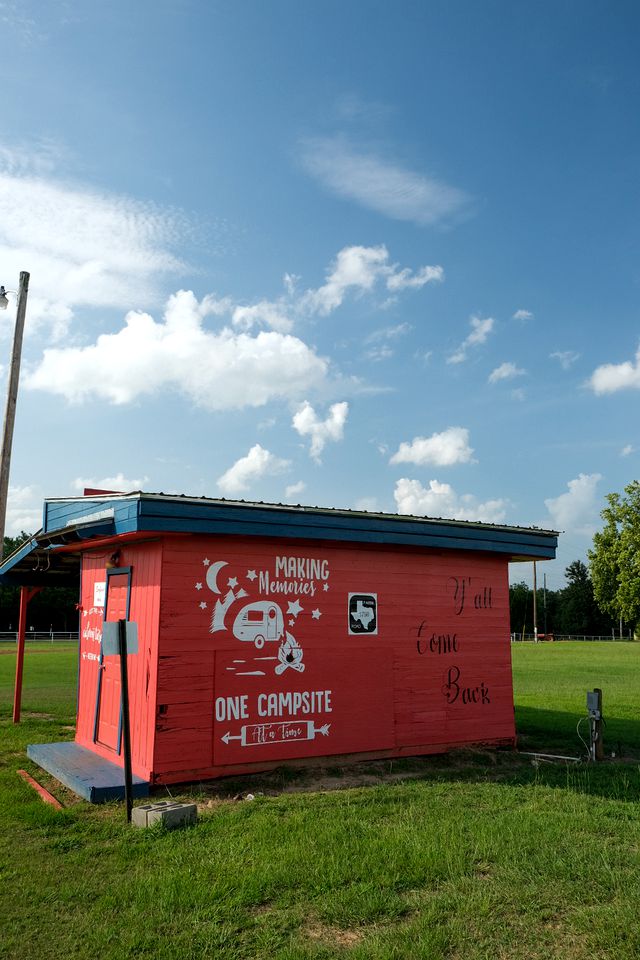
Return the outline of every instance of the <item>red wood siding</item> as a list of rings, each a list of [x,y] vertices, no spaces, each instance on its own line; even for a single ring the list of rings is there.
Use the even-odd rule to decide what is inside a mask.
[[[138,624],[139,653],[128,655],[128,669],[133,770],[136,775],[150,778],[152,769],[157,673],[157,640],[159,616],[162,545],[159,541],[120,547],[120,567],[131,567],[129,618]],[[106,564],[113,551],[113,548],[83,555],[81,586],[81,624],[79,693],[76,741],[114,762],[123,764],[122,752],[118,753],[117,730],[120,696],[118,657],[106,658],[102,672],[101,693],[98,699],[98,679],[103,619],[105,619],[104,592],[99,585],[107,582]],[[117,619],[124,614],[125,599],[118,575],[110,578],[108,619]],[[96,718],[96,702],[98,706],[97,739],[94,743],[94,726]]]
[[[449,746],[482,741],[510,741],[515,737],[510,658],[507,559],[487,554],[344,544],[338,545],[230,537],[192,537],[164,543],[153,774],[157,781],[210,776],[296,758],[353,753],[396,754],[444,749]]]
[[[97,718],[96,741],[116,752],[120,750],[121,681],[119,657],[109,656],[103,659],[101,669],[102,673],[97,708]],[[104,621],[116,622],[120,619],[126,619],[127,615],[129,588],[129,572],[120,574],[110,575],[107,580],[106,606],[104,612]]]

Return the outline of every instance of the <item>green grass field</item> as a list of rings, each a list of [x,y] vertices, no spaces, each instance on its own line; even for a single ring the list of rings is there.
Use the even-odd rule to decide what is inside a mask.
[[[586,689],[603,688],[606,749],[617,757],[599,765],[533,764],[529,758],[484,750],[422,760],[374,764],[296,775],[282,771],[271,776],[172,790],[173,796],[195,798],[200,807],[198,826],[178,832],[138,831],[126,827],[121,803],[96,807],[80,802],[25,759],[26,743],[72,738],[75,700],[75,650],[61,647],[27,650],[22,725],[10,722],[14,656],[0,653],[0,793],[4,822],[0,837],[0,956],[9,960],[124,958],[287,958],[356,958],[360,960],[542,958],[636,960],[640,955],[640,644],[566,644],[513,646],[516,716],[522,749],[577,755],[582,749],[574,729],[584,710]],[[62,814],[45,805],[15,774],[20,766],[30,771],[65,803]],[[248,791],[261,794],[252,801],[232,798]]]

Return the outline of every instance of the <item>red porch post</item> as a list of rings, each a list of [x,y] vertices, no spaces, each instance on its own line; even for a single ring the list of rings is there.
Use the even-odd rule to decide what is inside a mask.
[[[16,670],[14,694],[13,721],[15,724],[20,722],[24,653],[25,645],[27,608],[30,601],[42,588],[22,586],[20,594],[20,606],[17,649]]]

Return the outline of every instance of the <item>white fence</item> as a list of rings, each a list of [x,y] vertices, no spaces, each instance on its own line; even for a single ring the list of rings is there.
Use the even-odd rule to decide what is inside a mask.
[[[629,629],[628,633],[621,636],[619,634],[601,635],[597,636],[573,634],[569,635],[565,634],[538,634],[538,642],[555,641],[553,642],[564,641],[609,642],[629,642],[635,640]],[[535,636],[531,633],[511,633],[511,642],[531,642],[535,641]]]
[[[60,642],[78,641],[78,631],[43,631],[27,630],[25,637],[27,643],[32,642],[40,642],[45,641],[53,643]],[[0,643],[17,643],[17,631],[0,631]]]

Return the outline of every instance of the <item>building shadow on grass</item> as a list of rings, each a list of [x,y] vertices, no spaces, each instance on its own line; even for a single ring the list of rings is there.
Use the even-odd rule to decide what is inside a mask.
[[[518,706],[515,713],[519,749],[546,752],[561,752],[574,756],[580,756],[586,753],[585,743],[589,742],[589,724],[585,713],[573,713],[539,708]],[[624,719],[614,716],[607,716],[605,710],[603,736],[605,756],[610,759],[613,754],[617,760],[640,760],[640,720]]]
[[[540,761],[517,752],[496,752],[485,748],[467,749],[445,755],[413,758],[391,761],[374,761],[340,766],[300,769],[280,768],[268,773],[172,788],[172,795],[180,794],[212,807],[225,802],[284,795],[329,793],[347,790],[370,790],[380,787],[416,783],[494,783],[505,788],[548,787],[606,799],[635,803],[640,802],[640,766],[636,763],[615,760],[595,764]],[[158,787],[154,792],[160,796],[162,788]]]
[[[182,788],[201,802],[214,806],[220,802],[286,794],[322,793],[353,789],[367,789],[415,781],[496,783],[508,787],[546,786],[591,796],[637,803],[640,799],[640,721],[609,719],[605,731],[606,761],[599,763],[587,763],[587,751],[575,733],[580,714],[525,707],[517,709],[518,750],[503,749],[497,750],[482,746],[462,748],[445,754],[395,759],[343,762],[343,758],[326,759],[304,767],[280,767],[270,772],[218,780]],[[569,763],[528,756],[526,752],[564,755],[578,759],[580,763]],[[588,741],[588,724],[581,724],[582,735]],[[615,760],[609,757],[612,751],[616,752]]]

